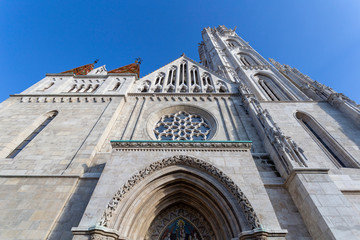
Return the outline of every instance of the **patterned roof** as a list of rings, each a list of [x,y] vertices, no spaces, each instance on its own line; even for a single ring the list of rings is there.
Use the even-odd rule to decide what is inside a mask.
[[[140,65],[136,62],[125,66],[123,66],[118,68],[110,71],[107,73],[136,73],[139,78],[140,70]]]
[[[85,65],[69,70],[62,72],[63,73],[72,73],[76,75],[87,75],[94,67],[94,63]]]

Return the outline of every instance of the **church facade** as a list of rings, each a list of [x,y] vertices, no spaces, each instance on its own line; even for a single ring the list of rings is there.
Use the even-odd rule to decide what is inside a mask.
[[[267,61],[231,29],[221,26],[215,28],[205,28],[202,32],[203,41],[199,45],[200,64],[185,55],[139,79],[139,62],[109,71],[103,66],[96,68],[90,64],[57,74],[50,74],[20,94],[12,95],[0,105],[0,239],[148,240],[153,239],[165,240],[304,239],[360,239],[360,110],[357,104],[344,95],[308,77],[296,69],[273,60]]]

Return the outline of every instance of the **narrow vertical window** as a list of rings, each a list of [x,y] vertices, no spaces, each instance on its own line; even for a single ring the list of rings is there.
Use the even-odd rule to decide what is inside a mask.
[[[75,83],[70,90],[67,92],[76,92],[77,91],[77,87]]]
[[[194,70],[195,77],[195,81],[197,85],[200,85],[200,83],[197,69]]]
[[[272,101],[287,101],[292,99],[283,86],[282,86],[275,80],[271,77],[266,76],[261,74],[256,74],[258,75],[254,75],[258,78],[258,82],[259,84],[263,89]]]
[[[117,91],[118,90],[120,86],[120,82],[117,82],[113,89],[113,91]]]
[[[42,91],[44,91],[48,89],[54,85],[56,83],[52,82],[51,83],[47,85],[47,86],[42,89]]]
[[[359,167],[355,160],[352,157],[341,145],[337,143],[335,139],[313,118],[306,114],[301,112],[298,112],[294,115],[309,134],[316,142],[326,154],[333,162],[336,166],[341,167],[355,167],[353,166]]]
[[[194,73],[193,68],[190,72],[191,81],[191,85],[194,85],[195,84]]]
[[[172,85],[175,86],[176,76],[176,69],[174,69],[173,72],[172,81]]]
[[[171,68],[169,71],[168,80],[168,84],[167,82],[168,86],[171,82],[171,79],[173,70]]]
[[[51,121],[55,118],[58,113],[57,111],[53,111],[42,124],[38,127],[22,142],[6,157],[9,158],[13,158],[28,145],[28,143],[34,139]]]
[[[98,85],[97,83],[91,92],[95,92],[99,87],[99,83]]]

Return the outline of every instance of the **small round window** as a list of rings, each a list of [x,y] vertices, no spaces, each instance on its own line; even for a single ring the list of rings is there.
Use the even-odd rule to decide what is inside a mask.
[[[155,136],[159,140],[206,140],[209,138],[211,129],[205,119],[198,115],[189,113],[184,111],[180,111],[173,114],[164,115],[156,125],[154,131]]]

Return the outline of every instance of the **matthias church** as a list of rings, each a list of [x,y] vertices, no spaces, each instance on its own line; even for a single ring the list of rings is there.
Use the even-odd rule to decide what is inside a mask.
[[[198,47],[200,62],[196,62],[184,54],[166,65],[140,78],[140,61],[112,70],[89,64],[60,73],[48,74],[41,80],[21,93],[12,95],[0,105],[0,239],[145,240],[261,240],[360,239],[360,106],[344,95],[310,78],[294,68],[271,59],[267,61],[232,29],[222,26],[202,29],[202,41]]]

